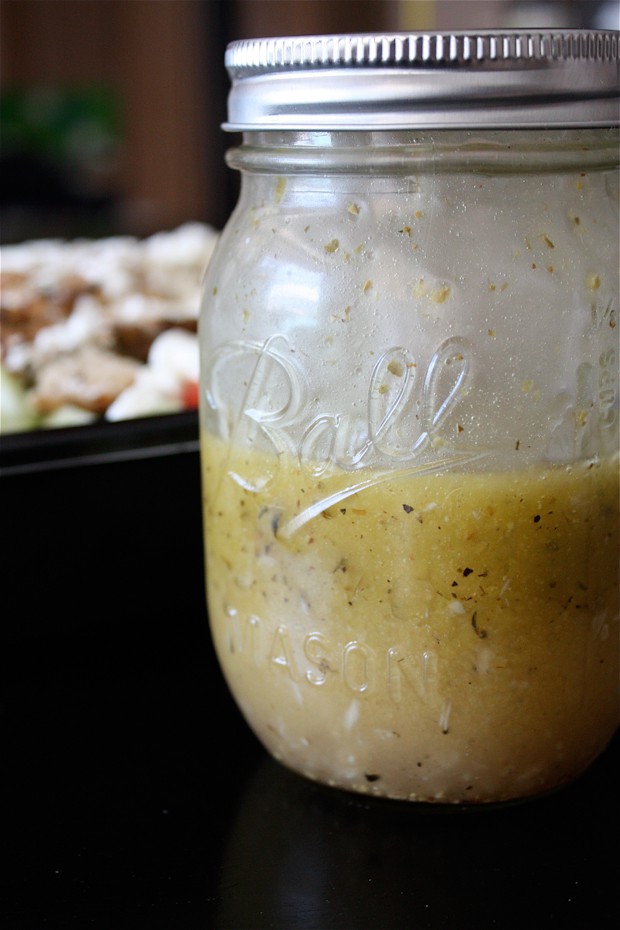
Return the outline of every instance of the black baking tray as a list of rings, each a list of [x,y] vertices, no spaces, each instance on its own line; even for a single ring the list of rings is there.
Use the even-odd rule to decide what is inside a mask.
[[[95,641],[101,635],[113,637],[119,627],[125,637],[141,637],[149,624],[151,640],[169,625],[179,631],[194,617],[205,616],[201,494],[197,411],[124,421],[6,435],[0,440],[0,464],[3,536],[4,618],[0,628],[0,646],[7,637],[44,637],[71,634]]]
[[[0,438],[0,477],[72,466],[82,467],[107,462],[152,457],[176,455],[182,452],[196,452],[198,448],[198,414],[194,410],[171,414],[158,415],[115,422],[99,421],[85,425],[7,433]]]

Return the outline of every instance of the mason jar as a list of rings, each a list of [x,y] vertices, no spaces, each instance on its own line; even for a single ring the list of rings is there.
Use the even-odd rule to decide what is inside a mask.
[[[213,641],[230,690],[250,727],[274,757],[301,775],[336,788],[393,799],[463,805],[506,801],[540,795],[575,779],[604,751],[619,723],[618,151],[618,32],[513,31],[296,37],[248,40],[230,44],[225,60],[232,81],[226,129],[243,135],[226,159],[241,175],[241,194],[206,272],[201,320],[201,440],[208,605]]]

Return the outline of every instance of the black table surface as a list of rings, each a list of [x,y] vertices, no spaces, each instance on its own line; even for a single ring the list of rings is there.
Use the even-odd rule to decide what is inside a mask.
[[[46,468],[12,461],[3,480],[4,603],[0,642],[1,821],[0,926],[5,930],[64,928],[200,930],[295,930],[391,930],[544,930],[574,928],[600,930],[620,926],[618,850],[620,743],[618,736],[587,774],[566,788],[536,801],[493,809],[446,809],[368,799],[312,784],[270,759],[245,725],[224,684],[211,645],[204,602],[199,473],[196,445],[191,442],[144,455],[73,461]]]

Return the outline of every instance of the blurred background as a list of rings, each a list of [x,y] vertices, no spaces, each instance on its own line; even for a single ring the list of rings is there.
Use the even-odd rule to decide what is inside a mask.
[[[272,35],[357,31],[531,27],[620,28],[619,0],[0,0],[0,242],[8,243],[43,237],[104,236],[122,234],[145,236],[194,220],[222,228],[235,202],[238,180],[224,165],[224,150],[234,141],[219,129],[225,115],[228,80],[223,63],[225,45],[234,39]]]

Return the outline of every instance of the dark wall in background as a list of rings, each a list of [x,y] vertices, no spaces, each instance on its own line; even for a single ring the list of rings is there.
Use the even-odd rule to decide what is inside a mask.
[[[80,0],[1,0],[0,90],[3,100],[2,240],[6,242],[44,236],[100,235],[122,233],[144,235],[191,220],[205,221],[221,229],[231,209],[239,187],[224,163],[224,152],[230,141],[219,128],[225,116],[228,79],[223,66],[226,42],[248,36],[390,28],[397,4],[394,0],[283,0]],[[113,110],[114,127],[94,127],[87,114],[80,125],[67,128],[61,109],[75,108],[76,94],[85,109],[84,93],[103,95]],[[6,98],[11,98],[12,112],[7,116]]]
[[[145,234],[195,219],[221,226],[228,215],[229,203],[220,124],[224,115],[227,83],[223,68],[227,4],[208,0],[53,0],[1,0],[0,88],[3,94],[28,93],[30,110],[51,121],[54,98],[91,88],[106,93],[116,107],[117,137],[106,152],[96,152],[98,142],[86,138],[88,126],[83,127],[81,143],[70,140],[61,152],[44,138],[33,139],[32,127],[21,128],[18,143],[29,146],[28,157],[39,157],[47,171],[64,172],[63,185],[69,189],[64,209],[18,210],[19,204],[6,202],[12,191],[3,192],[3,238],[25,238],[28,232],[39,235],[76,231],[105,231]],[[3,131],[2,155],[6,158],[12,151],[13,138]],[[106,210],[96,203],[96,193],[114,201]],[[85,191],[81,171],[89,175],[90,191]]]

